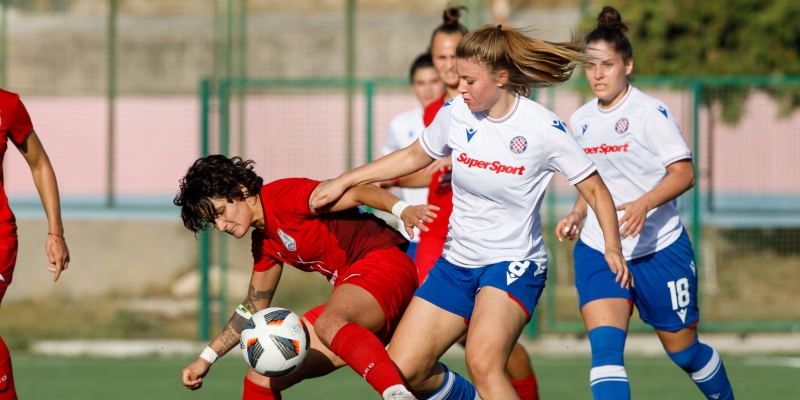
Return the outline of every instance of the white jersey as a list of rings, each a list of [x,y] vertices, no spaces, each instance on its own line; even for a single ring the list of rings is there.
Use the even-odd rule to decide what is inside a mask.
[[[508,116],[495,120],[480,112],[471,112],[460,95],[446,103],[420,138],[421,145],[432,158],[441,159],[452,153],[453,159],[452,183],[453,197],[453,210],[443,255],[450,263],[469,268],[481,267],[503,261],[532,260],[544,266],[547,258],[541,232],[539,210],[546,187],[554,171],[560,171],[566,175],[571,184],[579,183],[597,169],[578,145],[564,123],[553,113],[534,101],[518,96]]]
[[[423,121],[423,107],[418,107],[414,109],[400,114],[393,118],[390,122],[385,141],[382,151],[384,156],[408,146],[417,141],[420,135],[425,128]],[[428,188],[402,188],[401,193],[402,199],[411,205],[428,204]],[[418,242],[420,233],[419,228],[414,228],[414,242]],[[408,236],[404,228],[399,230],[407,239]]]
[[[616,206],[636,200],[659,184],[667,174],[666,166],[677,161],[693,157],[682,136],[677,121],[663,103],[631,86],[625,96],[617,105],[609,109],[600,109],[596,98],[583,106],[571,116],[570,125],[577,140],[586,153],[595,163],[612,196]],[[644,225],[639,235],[622,240],[623,254],[627,260],[651,254],[668,246],[678,239],[683,229],[678,213],[676,199],[649,211]],[[582,241],[593,249],[604,252],[604,240],[596,215],[590,207],[581,236]],[[618,219],[624,215],[624,211],[618,211]]]

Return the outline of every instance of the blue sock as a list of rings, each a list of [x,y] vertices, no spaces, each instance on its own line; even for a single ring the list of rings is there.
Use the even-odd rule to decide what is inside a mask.
[[[480,399],[474,386],[467,380],[449,369],[446,365],[442,364],[445,369],[445,378],[441,387],[425,400],[473,400]]]
[[[626,371],[624,366],[623,353],[627,333],[621,329],[609,326],[601,326],[591,330],[588,334],[592,351],[592,368],[590,374],[590,384],[594,400],[630,400],[630,389]]]
[[[725,368],[719,355],[714,349],[707,345],[700,343],[697,338],[692,345],[682,351],[674,353],[667,352],[668,356],[680,367],[687,372],[707,399],[714,400],[733,400],[734,398],[731,385],[728,379]]]

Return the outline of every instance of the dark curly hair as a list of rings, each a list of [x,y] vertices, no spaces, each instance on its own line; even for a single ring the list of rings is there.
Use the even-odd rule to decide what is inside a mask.
[[[239,157],[229,158],[223,155],[209,155],[195,161],[186,174],[179,182],[181,188],[172,203],[181,208],[181,217],[186,228],[197,233],[213,226],[216,213],[211,198],[223,198],[230,202],[234,200],[244,201],[248,197],[258,194],[263,184],[263,179],[254,172],[255,161],[251,160],[243,160]],[[242,190],[246,189],[247,194]]]

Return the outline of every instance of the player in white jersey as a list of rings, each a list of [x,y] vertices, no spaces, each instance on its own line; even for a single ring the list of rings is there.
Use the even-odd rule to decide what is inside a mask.
[[[564,124],[551,112],[527,98],[531,87],[543,87],[566,81],[570,77],[576,62],[586,59],[577,43],[552,43],[527,37],[515,29],[485,26],[465,35],[456,48],[457,69],[460,95],[442,107],[431,126],[424,131],[419,141],[406,148],[328,182],[312,195],[311,204],[321,207],[340,196],[344,189],[355,185],[407,175],[451,154],[453,158],[452,184],[453,202],[449,233],[443,256],[432,269],[401,320],[389,349],[390,355],[418,397],[434,399],[471,399],[476,397],[475,388],[482,399],[519,399],[503,372],[509,355],[524,326],[528,322],[544,286],[547,264],[538,213],[545,187],[555,171],[564,173],[598,213],[605,236],[606,259],[622,287],[630,286],[630,277],[622,256],[613,201],[590,159],[583,152]],[[467,331],[467,322],[469,326],[466,348],[466,361],[475,389],[437,361],[441,355]],[[398,202],[392,210],[398,213],[408,205]]]
[[[427,52],[417,57],[412,64],[410,71],[410,81],[412,90],[420,105],[413,109],[402,113],[393,118],[390,122],[382,152],[384,156],[408,146],[417,140],[425,127],[423,123],[423,107],[440,97],[444,90],[444,85],[433,65],[431,54]],[[427,204],[428,188],[408,188],[404,187],[401,192],[403,200],[411,204]],[[410,242],[407,252],[411,258],[415,259],[416,249],[419,238],[419,229],[414,227],[414,237],[410,239],[404,229],[398,229]],[[399,179],[385,182],[387,183],[380,185],[385,188],[400,184]]]
[[[595,163],[617,206],[623,254],[636,281],[636,286],[629,289],[618,287],[607,272],[603,256],[605,236],[594,212],[588,208],[585,199],[579,195],[572,212],[555,226],[558,238],[576,239],[582,220],[587,219],[575,248],[575,279],[579,297],[579,305],[592,347],[592,366],[590,384],[595,400],[630,399],[630,390],[623,360],[623,352],[632,306],[636,304],[642,320],[654,327],[670,358],[688,373],[708,399],[733,399],[732,389],[719,355],[710,347],[698,341],[696,329],[700,314],[696,302],[697,284],[695,261],[690,241],[680,219],[676,204],[677,197],[693,186],[695,180],[691,153],[682,136],[677,122],[665,104],[630,85],[633,62],[631,45],[624,33],[626,29],[617,10],[606,6],[598,18],[598,27],[587,35],[587,54],[593,58],[585,64],[586,76],[596,97],[573,114],[570,121],[574,136],[585,152]]]

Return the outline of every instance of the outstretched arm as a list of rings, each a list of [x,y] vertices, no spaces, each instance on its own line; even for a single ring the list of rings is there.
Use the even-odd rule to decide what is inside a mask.
[[[203,378],[208,372],[212,364],[202,356],[210,351],[214,353],[209,355],[213,358],[222,356],[238,345],[244,326],[248,319],[242,312],[234,312],[227,324],[198,359],[182,370],[182,384],[193,391],[202,387]],[[262,272],[253,272],[247,296],[241,305],[251,314],[269,307],[282,273],[282,265],[277,265],[266,271]]]
[[[589,177],[575,185],[580,194],[592,208],[597,216],[599,224],[602,230],[605,242],[605,249],[604,256],[611,270],[617,274],[616,281],[620,282],[622,287],[630,287],[634,282],[622,253],[622,248],[619,235],[619,230],[614,203],[609,191],[597,172],[593,172]]]
[[[59,193],[55,174],[49,159],[35,131],[31,131],[17,147],[31,169],[32,176],[48,220],[48,233],[45,246],[46,254],[51,265],[46,266],[54,275],[54,282],[59,279],[61,271],[67,269],[70,260],[69,253],[64,237],[64,231],[61,216]]]
[[[438,211],[439,207],[431,205],[421,205],[407,206],[398,198],[391,193],[374,185],[362,185],[347,189],[339,199],[325,207],[311,210],[319,213],[340,211],[363,205],[393,214],[397,213],[401,214],[396,216],[402,220],[407,233],[413,238],[413,226],[425,231],[430,230],[423,224],[432,222],[438,215],[433,211]],[[324,183],[320,183],[312,192],[310,199],[322,187]],[[394,209],[398,207],[404,209]]]
[[[432,163],[434,159],[429,156],[422,147],[418,140],[411,145],[363,166],[344,173],[335,179],[323,182],[310,199],[311,208],[322,208],[340,198],[346,189],[367,183],[384,181],[408,175],[421,169]]]

